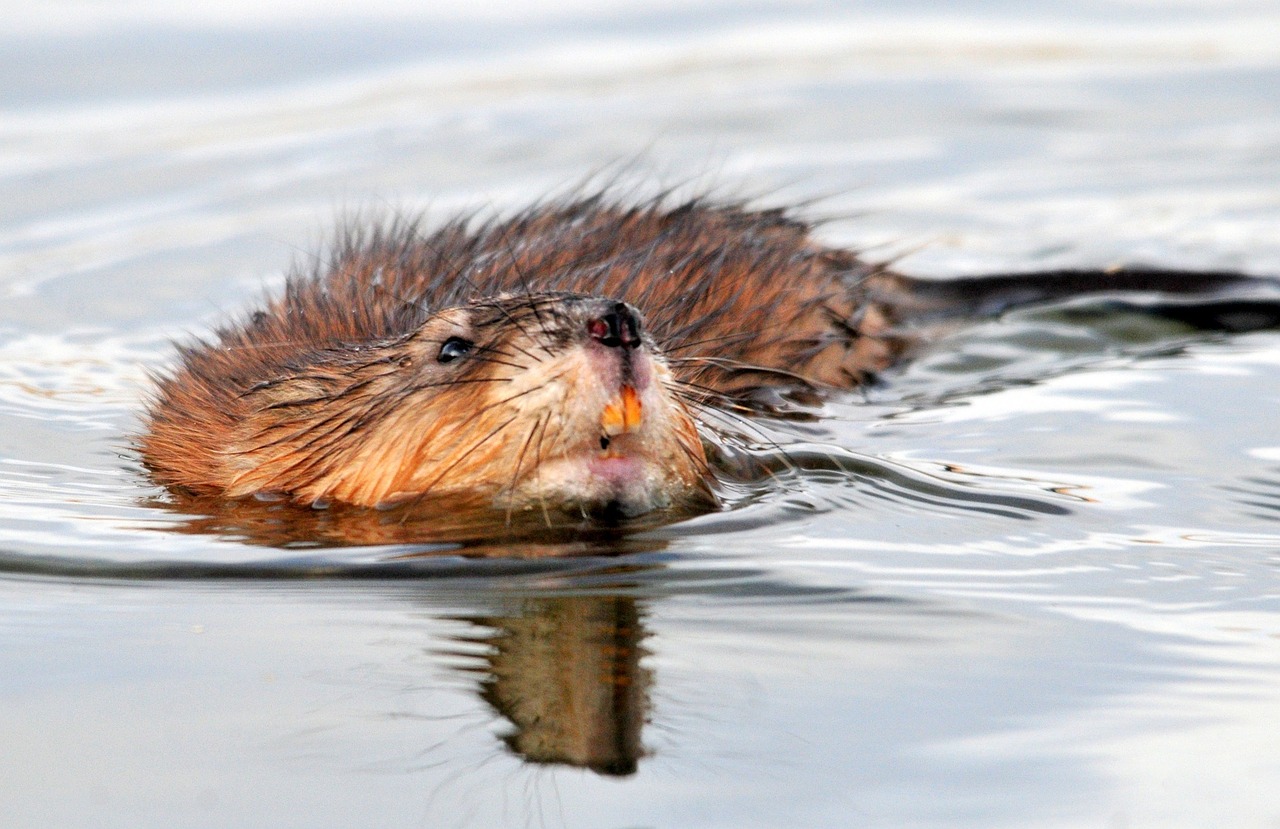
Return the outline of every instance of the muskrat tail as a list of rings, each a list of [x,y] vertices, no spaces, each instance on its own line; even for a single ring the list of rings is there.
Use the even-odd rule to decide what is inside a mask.
[[[1280,328],[1280,278],[1254,276],[1230,271],[1198,271],[1140,267],[1122,267],[1103,270],[1073,269],[1032,272],[1002,273],[947,279],[928,279],[897,275],[884,283],[883,293],[872,297],[894,309],[895,319],[912,326],[994,317],[1019,308],[1077,301],[1108,311],[1129,311],[1177,321],[1205,331],[1242,332]]]

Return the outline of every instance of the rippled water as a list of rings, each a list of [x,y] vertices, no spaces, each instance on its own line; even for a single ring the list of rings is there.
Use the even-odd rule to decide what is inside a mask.
[[[1280,334],[1203,334],[1141,315],[1072,309],[1026,310],[961,331],[876,388],[829,404],[820,423],[767,425],[794,459],[765,484],[739,486],[730,511],[616,540],[456,551],[435,546],[281,547],[170,509],[129,451],[149,372],[171,360],[170,339],[206,330],[278,283],[289,260],[313,254],[336,218],[359,210],[513,208],[598,170],[625,168],[634,181],[810,204],[825,239],[930,275],[1135,262],[1280,274],[1280,16],[1271,2],[946,3],[622,5],[426,7],[377,1],[354,5],[250,4],[166,11],[128,3],[9,5],[0,48],[0,726],[5,746],[0,811],[11,826],[1276,826],[1280,816],[1280,446],[1272,416],[1280,397]]]

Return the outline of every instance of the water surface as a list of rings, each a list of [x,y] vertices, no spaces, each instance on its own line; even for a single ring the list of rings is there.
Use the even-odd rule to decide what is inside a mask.
[[[13,826],[1259,826],[1280,822],[1280,572],[1280,448],[1272,418],[1280,396],[1280,336],[1207,334],[1139,315],[1023,311],[961,331],[876,388],[829,403],[820,422],[765,426],[799,460],[772,480],[732,491],[733,510],[615,540],[488,550],[484,560],[434,546],[280,547],[192,523],[146,481],[129,447],[152,371],[172,360],[171,339],[205,332],[280,282],[290,260],[307,261],[338,218],[358,211],[511,209],[599,170],[624,170],[638,189],[672,185],[776,204],[807,201],[825,239],[929,275],[1126,263],[1280,272],[1280,13],[1268,2],[970,3],[624,5],[564,3],[511,12],[379,2],[314,9],[283,3],[162,12],[127,3],[9,8],[0,51],[0,733],[6,746],[0,811]]]

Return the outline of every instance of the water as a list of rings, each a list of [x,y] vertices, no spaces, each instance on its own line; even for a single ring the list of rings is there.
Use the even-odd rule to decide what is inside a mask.
[[[427,7],[389,2],[241,5],[163,11],[127,3],[11,5],[0,44],[0,732],[5,746],[0,808],[7,826],[1188,826],[1280,824],[1280,572],[1280,451],[1272,416],[1280,396],[1280,335],[1204,335],[1139,316],[1026,311],[961,332],[868,394],[831,402],[821,423],[769,426],[805,464],[735,494],[736,509],[607,544],[483,548],[480,560],[431,546],[284,549],[205,527],[166,508],[128,448],[152,369],[171,360],[170,339],[207,330],[278,283],[288,262],[312,253],[336,218],[357,210],[514,208],[601,168],[627,167],[634,179],[759,197],[766,205],[813,199],[824,237],[927,275],[1128,262],[1280,273],[1280,9],[1265,2],[743,4],[551,4],[511,13],[497,5]]]

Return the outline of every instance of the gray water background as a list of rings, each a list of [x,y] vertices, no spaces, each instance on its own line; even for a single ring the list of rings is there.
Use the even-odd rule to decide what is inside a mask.
[[[1280,394],[1280,336],[1197,334],[1139,317],[1025,312],[973,327],[865,395],[831,402],[821,423],[772,433],[797,448],[846,459],[840,469],[792,473],[742,494],[737,509],[650,533],[621,555],[533,561],[395,560],[411,548],[276,550],[218,534],[187,534],[127,450],[152,370],[172,360],[171,339],[207,330],[278,284],[289,261],[313,255],[337,218],[359,210],[511,208],[621,163],[639,182],[757,198],[764,206],[811,200],[825,239],[930,275],[1132,262],[1280,274],[1280,7],[1262,2],[590,4],[569,1],[512,11],[499,4],[226,4],[158,9],[129,2],[6,4],[0,40],[0,811],[6,826],[1263,827],[1280,825],[1280,447],[1273,413]],[[495,661],[488,636],[581,600],[634,608],[650,682],[637,772],[621,777],[531,761],[502,742],[512,727],[480,694]]]

